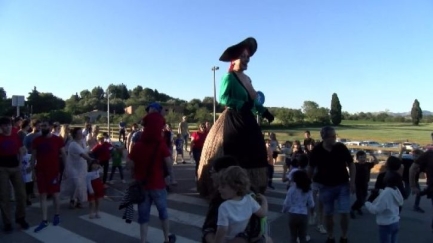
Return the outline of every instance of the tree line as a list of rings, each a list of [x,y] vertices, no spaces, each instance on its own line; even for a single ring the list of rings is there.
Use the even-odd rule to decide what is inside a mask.
[[[155,89],[139,86],[129,90],[124,84],[112,85],[105,89],[97,86],[90,90],[86,89],[72,95],[68,99],[64,100],[51,93],[38,91],[36,86],[28,93],[24,107],[21,107],[21,114],[38,118],[58,121],[62,123],[83,124],[87,118],[84,114],[95,110],[106,111],[109,98],[110,110],[110,120],[116,123],[121,120],[131,123],[139,121],[145,114],[145,107],[150,103],[156,101],[167,107],[178,107],[183,112],[169,111],[166,118],[169,123],[176,123],[180,121],[182,116],[187,116],[190,122],[213,121],[213,97],[205,97],[201,99],[194,99],[187,101],[170,96]],[[424,122],[433,122],[433,116],[423,116],[419,101],[415,100],[409,117],[391,115],[386,112],[378,113],[365,112],[355,113],[350,113],[342,110],[342,106],[336,93],[332,94],[329,108],[319,106],[315,101],[304,101],[303,106],[299,109],[279,107],[270,107],[269,109],[276,117],[276,124],[286,127],[304,125],[326,125],[330,124],[337,125],[341,124],[342,120],[362,120],[384,122],[410,122],[415,125]],[[17,110],[11,106],[12,101],[7,96],[6,90],[0,87],[0,115],[14,116]],[[125,114],[125,108],[130,106],[135,107],[133,114]],[[107,116],[100,116],[97,122],[107,123]],[[216,112],[219,113],[223,111],[224,107],[217,103]]]

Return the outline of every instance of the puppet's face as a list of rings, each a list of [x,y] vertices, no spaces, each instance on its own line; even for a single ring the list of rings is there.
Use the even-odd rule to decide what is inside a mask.
[[[242,71],[247,70],[248,66],[248,65],[250,58],[248,51],[245,49],[240,56],[239,59],[235,60],[234,62],[235,66],[238,66],[240,71]]]

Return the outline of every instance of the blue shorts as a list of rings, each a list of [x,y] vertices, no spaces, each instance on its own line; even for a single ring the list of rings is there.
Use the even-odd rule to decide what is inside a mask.
[[[328,186],[320,185],[319,192],[319,199],[323,204],[324,215],[333,215],[335,212],[340,213],[349,213],[351,209],[350,192],[350,188],[349,183],[345,183],[337,186]],[[335,204],[338,205],[335,210]]]
[[[146,197],[145,201],[139,204],[138,207],[138,223],[141,224],[148,223],[150,219],[150,214],[152,203],[154,203],[158,211],[160,220],[164,220],[168,219],[167,204],[167,193],[165,189],[161,189],[163,190],[150,190],[146,192]]]

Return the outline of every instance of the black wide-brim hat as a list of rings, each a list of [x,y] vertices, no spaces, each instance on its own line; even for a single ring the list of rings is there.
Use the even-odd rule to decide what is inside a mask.
[[[249,37],[237,44],[229,47],[225,50],[219,59],[221,61],[226,62],[230,62],[239,58],[243,51],[246,49],[248,50],[250,57],[253,56],[257,49],[257,43],[256,39],[252,37]]]

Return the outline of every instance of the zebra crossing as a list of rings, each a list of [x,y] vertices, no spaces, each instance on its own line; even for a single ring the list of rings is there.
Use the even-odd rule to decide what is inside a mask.
[[[137,242],[140,238],[139,223],[133,222],[128,225],[122,217],[122,211],[117,210],[119,202],[104,200],[101,203],[101,207],[100,219],[89,219],[87,209],[73,210],[68,209],[69,200],[61,200],[61,224],[58,226],[50,226],[38,233],[32,232],[38,221],[32,221],[32,227],[26,231],[22,231],[28,238],[26,242],[66,243],[81,242],[85,243],[102,242],[116,242],[120,239],[123,242]],[[206,200],[198,196],[194,187],[183,193],[170,193],[168,196],[168,209],[171,232],[177,235],[177,243],[201,243],[201,228],[205,219],[208,203]],[[275,184],[280,189],[270,190],[267,196],[269,207],[268,222],[271,223],[283,215],[280,213],[286,192],[282,183]],[[156,208],[152,206],[151,213],[151,221],[149,225],[148,240],[149,243],[162,242],[163,236],[163,232],[159,226],[158,213]],[[34,210],[39,216],[39,203],[34,203],[29,210]],[[134,218],[135,222],[137,218],[136,212]],[[137,211],[136,205],[133,210]],[[51,206],[49,212],[53,211]]]

